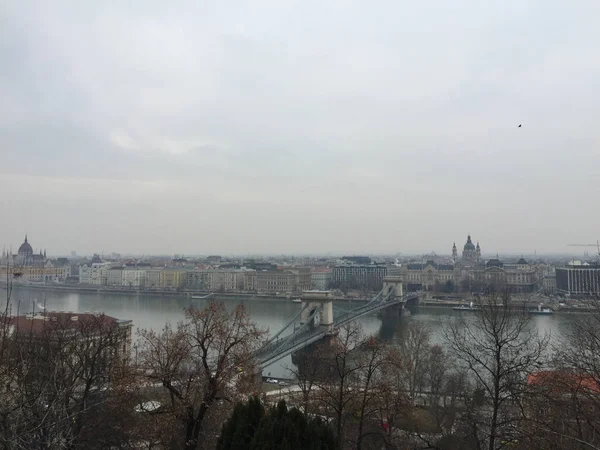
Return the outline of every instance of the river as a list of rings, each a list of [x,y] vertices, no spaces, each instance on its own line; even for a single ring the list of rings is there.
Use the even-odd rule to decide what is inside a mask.
[[[166,296],[93,293],[68,292],[52,290],[45,291],[23,287],[14,287],[11,300],[12,314],[32,312],[35,306],[36,313],[41,310],[40,305],[54,311],[93,312],[101,312],[119,319],[134,320],[134,333],[139,328],[148,328],[159,330],[168,322],[174,325],[183,318],[183,309],[191,304],[201,307],[206,304],[207,300],[191,299],[179,296]],[[359,319],[366,333],[375,335],[387,341],[400,342],[408,321],[417,321],[426,323],[432,328],[432,341],[443,343],[442,329],[445,322],[460,314],[470,314],[454,311],[449,308],[413,308],[409,317],[397,317],[395,313],[382,315],[383,319],[375,314]],[[224,304],[230,308],[239,303],[244,303],[251,317],[260,327],[267,328],[270,333],[275,333],[290,321],[299,311],[300,305],[287,300],[239,299],[224,300]],[[532,320],[540,334],[550,333],[553,342],[559,342],[561,331],[565,330],[577,315],[575,314],[560,313],[549,316],[533,316]],[[286,369],[292,365],[290,356],[264,370],[264,375],[286,378],[290,375]],[[359,304],[340,303],[335,305],[348,309]]]

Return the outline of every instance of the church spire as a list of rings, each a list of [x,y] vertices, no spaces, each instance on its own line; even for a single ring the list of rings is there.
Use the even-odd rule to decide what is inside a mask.
[[[24,242],[27,243],[28,241],[27,235],[26,233]]]

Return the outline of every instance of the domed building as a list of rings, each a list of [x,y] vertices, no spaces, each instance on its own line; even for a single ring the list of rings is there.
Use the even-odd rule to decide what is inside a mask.
[[[25,239],[23,243],[21,245],[18,250],[17,257],[22,264],[26,264],[26,262],[31,260],[33,256],[33,249],[29,243],[28,242],[27,235],[25,235]]]
[[[32,247],[28,241],[27,235],[25,235],[25,240],[20,246],[16,255],[13,256],[13,264],[21,266],[43,266],[46,261],[46,253],[40,250],[39,254],[34,253],[34,251]]]
[[[47,259],[46,250],[35,251],[28,240],[27,234],[23,243],[20,245],[16,254],[4,248],[0,259],[0,275],[4,280],[6,276],[12,275],[14,283],[21,284],[47,282],[63,282],[71,275],[71,268],[69,262],[66,258],[58,258],[54,260]]]
[[[481,255],[481,249],[478,241],[477,245],[473,244],[472,240],[470,235],[467,235],[467,241],[463,248],[462,256],[462,260],[466,262],[479,262]],[[455,248],[453,248],[453,255],[455,252]]]

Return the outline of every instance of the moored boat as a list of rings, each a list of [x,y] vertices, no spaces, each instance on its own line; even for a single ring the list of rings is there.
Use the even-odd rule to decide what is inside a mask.
[[[461,311],[478,311],[480,308],[478,306],[474,306],[472,301],[469,305],[467,305],[463,304],[459,306],[451,308],[454,310]]]
[[[553,310],[550,308],[543,308],[541,302],[536,309],[527,311],[529,314],[538,315],[549,315],[553,314]]]

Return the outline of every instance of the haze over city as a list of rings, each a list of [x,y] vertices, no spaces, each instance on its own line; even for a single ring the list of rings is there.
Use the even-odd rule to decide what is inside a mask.
[[[453,241],[462,246],[468,232],[489,252],[567,252],[566,244],[596,242],[600,212],[590,201],[598,196],[598,118],[600,62],[598,57],[600,6],[593,2],[574,2],[564,9],[564,1],[523,2],[367,2],[350,5],[346,2],[138,2],[3,2],[0,7],[0,133],[3,245],[20,245],[26,232],[53,254],[105,252],[158,253],[341,253],[450,252]]]

